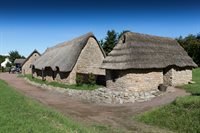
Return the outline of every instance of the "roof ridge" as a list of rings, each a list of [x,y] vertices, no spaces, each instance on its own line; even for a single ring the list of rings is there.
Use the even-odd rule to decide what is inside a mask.
[[[45,52],[51,50],[63,47],[67,45],[72,45],[71,41],[72,42],[77,40],[81,40],[86,39],[92,36],[93,36],[95,35],[91,32],[89,32],[85,34],[78,37],[72,39],[68,41],[66,41],[59,43],[54,46],[47,48]]]
[[[147,36],[152,38],[152,37],[165,39],[174,40],[174,38],[162,36],[155,35],[147,34],[136,32],[126,31],[128,32],[126,32],[122,35],[132,34],[142,36]]]

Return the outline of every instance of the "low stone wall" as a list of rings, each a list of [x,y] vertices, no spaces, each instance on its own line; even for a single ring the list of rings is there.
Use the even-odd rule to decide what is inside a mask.
[[[164,84],[172,86],[182,85],[184,84],[188,84],[188,82],[192,81],[192,70],[190,69],[184,69],[176,68],[172,68],[168,70],[164,75]]]
[[[162,94],[164,94],[156,90],[152,91],[140,92],[134,92],[130,93],[125,91],[118,91],[106,88],[101,88],[94,90],[80,90],[68,89],[57,87],[48,86],[44,84],[39,84],[31,81],[26,78],[26,81],[31,84],[38,87],[45,89],[47,89],[58,92],[62,93],[66,93],[67,95],[76,99],[83,100],[87,101],[88,102],[100,104],[117,104],[130,103],[139,102],[148,101],[157,96]]]
[[[106,70],[106,74],[107,78],[106,85],[107,87],[116,90],[118,90],[132,92],[149,91],[158,89],[158,85],[163,83],[163,74],[162,70],[132,70],[114,71]],[[117,77],[113,77],[113,75],[115,76]]]

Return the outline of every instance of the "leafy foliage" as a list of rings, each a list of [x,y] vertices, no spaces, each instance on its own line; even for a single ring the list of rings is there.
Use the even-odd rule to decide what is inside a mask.
[[[7,56],[0,55],[0,65],[3,61],[4,63],[4,61]]]
[[[25,59],[25,57],[19,54],[19,52],[15,50],[16,51],[10,51],[9,54],[9,58],[12,63],[14,63],[14,60],[18,58],[22,58]]]
[[[31,81],[36,83],[49,85],[55,87],[59,87],[67,89],[71,89],[82,90],[94,90],[100,88],[101,86],[95,84],[93,85],[81,83],[78,84],[80,85],[74,84],[67,84],[56,82],[52,82],[44,81],[40,79],[36,78],[32,78],[32,75],[28,74],[26,75],[20,75],[17,77],[25,77]],[[82,76],[81,79],[82,80],[84,80]]]
[[[11,67],[12,65],[12,64],[8,62],[6,65],[6,67]]]
[[[104,50],[106,54],[107,56],[109,52],[111,52],[114,47],[117,43],[118,38],[118,34],[114,31],[116,30],[110,30],[112,31],[108,30],[107,33],[105,40],[106,41],[100,40],[100,44],[102,45]]]
[[[77,74],[76,80],[77,86],[79,86],[83,84],[84,83],[84,79],[83,75]]]
[[[200,34],[194,35],[191,34],[184,38],[180,36],[177,40],[181,45],[187,52],[190,57],[192,57],[192,58],[195,62],[196,64],[200,66]]]
[[[129,32],[129,30],[125,30],[119,33],[118,33],[114,30],[108,30],[106,35],[105,39],[101,39],[99,42],[99,43],[103,48],[107,56],[109,52],[110,53],[114,47],[117,43],[119,39],[124,33]]]
[[[91,85],[95,85],[96,82],[95,75],[91,73],[88,75],[88,84]]]

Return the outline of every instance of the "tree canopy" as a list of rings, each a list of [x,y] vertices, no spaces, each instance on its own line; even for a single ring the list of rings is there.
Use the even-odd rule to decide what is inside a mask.
[[[192,35],[189,35],[184,38],[181,35],[178,39],[177,37],[177,40],[180,44],[186,51],[188,54],[194,61],[199,67],[200,65],[200,34],[195,35],[191,34]]]
[[[102,46],[106,54],[107,56],[108,54],[108,53],[112,51],[113,47],[117,44],[118,36],[116,32],[114,31],[116,30],[111,30],[110,32],[110,29],[107,33],[106,38],[105,36],[105,41],[101,40],[100,43]]]
[[[1,55],[0,56],[0,65],[3,61],[4,63],[4,61],[7,56]]]
[[[107,56],[109,52],[110,53],[116,44],[117,44],[118,40],[121,36],[123,34],[126,32],[128,32],[128,30],[125,30],[119,33],[118,33],[114,30],[108,30],[106,36],[104,40],[103,39],[99,41],[99,42],[103,48]]]
[[[10,51],[9,54],[9,58],[12,63],[14,63],[14,60],[18,58],[22,58],[25,59],[25,57],[19,54],[19,52],[15,50],[16,51]]]

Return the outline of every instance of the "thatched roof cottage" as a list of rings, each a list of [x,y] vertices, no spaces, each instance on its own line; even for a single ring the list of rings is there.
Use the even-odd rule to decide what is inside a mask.
[[[22,64],[22,73],[25,74],[32,74],[32,67],[34,62],[40,57],[40,53],[36,50],[34,50],[26,59]]]
[[[49,81],[53,81],[53,80],[65,83],[74,84],[76,83],[76,78],[78,74],[86,76],[91,73],[95,75],[97,79],[105,78],[105,70],[100,68],[100,66],[105,56],[104,52],[102,48],[95,37],[92,33],[89,33],[74,39],[70,41],[61,43],[53,47],[47,49],[44,54],[42,54],[40,58],[34,63],[34,70],[37,77],[42,77],[47,80]]]
[[[21,70],[22,65],[26,59],[19,58],[14,60],[15,67],[20,69]]]
[[[184,50],[178,43],[176,40],[169,38],[155,36],[129,32],[125,32],[120,38],[118,44],[114,48],[104,60],[102,64],[102,68],[106,69],[106,83],[108,88],[115,89],[123,90],[125,89],[129,91],[143,91],[157,89],[160,84],[170,85],[174,86],[178,85],[185,84],[192,80],[192,68],[197,66]]]

